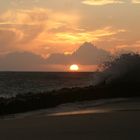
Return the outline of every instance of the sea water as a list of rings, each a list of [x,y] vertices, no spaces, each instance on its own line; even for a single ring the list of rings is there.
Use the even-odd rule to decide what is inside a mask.
[[[40,93],[45,92],[47,93],[48,91],[57,90],[64,88],[81,87],[92,85],[94,73],[90,72],[76,72],[78,73],[72,72],[0,72],[0,96],[3,97],[9,97],[14,96],[18,94],[33,93]]]

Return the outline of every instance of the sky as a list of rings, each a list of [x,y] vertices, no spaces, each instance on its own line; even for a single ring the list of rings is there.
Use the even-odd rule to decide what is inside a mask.
[[[113,54],[123,51],[140,51],[140,13],[140,0],[57,0],[59,1],[53,0],[1,0],[0,3],[0,55],[2,56],[10,53],[19,52],[28,52],[47,58],[53,54],[58,53],[64,54],[66,55],[74,53],[84,42],[91,42],[99,48],[103,49]],[[53,66],[53,68],[46,66],[45,71],[48,67],[49,70],[58,69],[57,67]],[[91,68],[91,64],[89,67]]]

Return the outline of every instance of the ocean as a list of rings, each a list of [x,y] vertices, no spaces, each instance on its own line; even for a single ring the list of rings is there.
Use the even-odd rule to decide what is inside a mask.
[[[42,93],[42,92],[47,94],[48,91],[57,90],[64,88],[81,87],[92,85],[93,81],[93,77],[94,73],[90,72],[76,72],[78,73],[70,72],[0,72],[0,97],[10,97],[14,96],[18,94],[33,93]]]

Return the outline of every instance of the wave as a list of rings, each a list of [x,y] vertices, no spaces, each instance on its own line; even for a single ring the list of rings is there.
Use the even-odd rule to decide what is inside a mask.
[[[123,54],[117,58],[116,58],[111,61],[105,63],[100,66],[100,70],[103,70],[100,72],[95,74],[94,77],[94,85],[97,85],[102,83],[109,84],[118,83],[129,84],[140,83],[140,55],[138,54],[132,53],[128,53],[130,54]]]
[[[57,91],[53,91],[41,93],[36,93],[19,94],[14,97],[10,98],[0,98],[0,115],[5,115],[9,114],[25,112],[30,111],[55,107],[61,104],[79,102],[77,101],[96,100],[102,99],[121,98],[136,97],[140,97],[140,85],[139,87],[140,81],[140,56],[137,54],[124,54],[119,57],[113,60],[102,65],[103,70],[101,72],[97,72],[95,75],[94,80],[94,85],[93,85],[86,87],[64,88]]]

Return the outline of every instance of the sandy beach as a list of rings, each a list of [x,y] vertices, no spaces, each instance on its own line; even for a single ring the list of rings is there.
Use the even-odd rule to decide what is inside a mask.
[[[119,102],[111,103],[95,107],[83,109],[78,111],[73,111],[76,113],[69,112],[65,112],[53,113],[49,115],[35,115],[27,116],[23,118],[3,119],[0,120],[0,140],[139,140],[140,138],[140,100],[130,100],[126,101]]]

